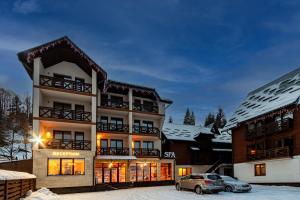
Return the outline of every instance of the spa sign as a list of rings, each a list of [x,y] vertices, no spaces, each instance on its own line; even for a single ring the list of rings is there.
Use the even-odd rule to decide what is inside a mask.
[[[176,158],[175,153],[176,152],[164,152],[164,158],[170,158],[168,159]]]

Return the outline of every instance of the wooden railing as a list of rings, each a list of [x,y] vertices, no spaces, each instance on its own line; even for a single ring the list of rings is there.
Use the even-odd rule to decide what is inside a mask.
[[[54,139],[52,140],[48,140],[44,142],[44,145],[41,145],[40,148],[49,149],[60,149],[77,150],[91,150],[91,141],[89,140],[66,140],[68,139],[62,140]]]
[[[133,148],[132,151],[132,155],[138,157],[159,157],[160,155],[160,151],[158,149],[154,149],[140,148]]]
[[[287,146],[283,147],[275,148],[264,150],[251,150],[248,154],[248,160],[256,160],[271,159],[276,158],[287,157],[291,156],[290,148]]]
[[[267,124],[263,124],[259,127],[256,126],[255,128],[246,132],[246,139],[251,140],[251,139],[260,137],[273,134],[275,133],[282,132],[289,130],[293,127],[293,120],[291,119],[285,119],[279,122],[272,122]]]
[[[78,92],[88,93],[92,93],[92,86],[91,84],[78,82],[71,80],[67,80],[62,78],[46,76],[44,75],[40,75],[40,85],[43,86],[51,87],[56,88],[73,91]]]
[[[134,124],[133,129],[133,133],[140,134],[152,135],[156,136],[160,136],[160,130],[158,128],[154,127],[140,126],[135,126]]]
[[[39,110],[39,113],[40,117],[47,118],[62,119],[69,120],[86,121],[90,122],[91,120],[91,112],[81,111],[71,110],[54,108],[50,107],[43,107],[41,106]]]
[[[21,198],[25,196],[26,193],[30,190],[35,190],[36,183],[36,179],[19,179],[17,180],[6,180],[0,181],[0,199],[7,200],[16,200]]]
[[[98,122],[97,125],[97,131],[106,131],[121,132],[128,133],[129,131],[129,125],[127,124],[120,124],[110,123],[106,123]]]
[[[109,99],[107,100],[102,100],[101,102],[101,106],[105,107],[120,108],[125,109],[129,109],[129,102],[123,101],[116,101]]]
[[[158,113],[158,106],[156,105],[150,105],[135,103],[133,103],[133,110],[141,111],[143,112],[147,112]]]
[[[115,148],[111,147],[103,148],[97,147],[97,155],[119,155],[128,156],[129,154],[129,148]]]

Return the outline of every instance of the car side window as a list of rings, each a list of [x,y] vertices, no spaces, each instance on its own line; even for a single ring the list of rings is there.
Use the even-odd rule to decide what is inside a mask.
[[[194,175],[190,178],[195,179],[204,179],[204,177],[200,175]]]

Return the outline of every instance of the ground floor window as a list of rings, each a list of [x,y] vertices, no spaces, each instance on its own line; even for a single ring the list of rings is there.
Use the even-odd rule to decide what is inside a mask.
[[[255,176],[266,176],[266,165],[264,164],[255,164],[254,167],[255,172]]]
[[[172,164],[170,163],[161,163],[161,175],[160,180],[172,180]]]
[[[46,173],[50,176],[61,175],[84,175],[85,171],[85,161],[84,159],[64,158],[49,158],[48,161],[48,165],[47,169],[48,173]]]
[[[125,182],[126,167],[126,163],[96,163],[95,170],[96,181],[98,184],[105,183],[116,183]]]
[[[136,163],[130,165],[130,181],[133,182],[153,181],[157,181],[157,163]]]
[[[191,174],[192,172],[192,168],[188,167],[186,168],[178,168],[178,176],[186,176]]]

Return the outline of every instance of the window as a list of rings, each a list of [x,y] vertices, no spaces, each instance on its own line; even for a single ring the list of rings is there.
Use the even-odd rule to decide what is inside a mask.
[[[161,176],[160,180],[172,180],[172,164],[170,163],[161,163]]]
[[[123,148],[123,140],[119,140],[111,139],[110,143],[110,147],[112,148],[121,149]]]
[[[153,128],[153,122],[151,121],[143,121],[143,126],[146,127],[147,127],[147,129]]]
[[[254,165],[255,171],[255,176],[266,176],[266,168],[265,164],[256,164]]]
[[[178,168],[178,175],[181,176],[186,176],[191,174],[192,172],[192,168]]]
[[[60,159],[49,159],[48,162],[48,175],[54,176],[52,175],[59,175],[60,173]]]
[[[126,174],[126,164],[124,163],[100,163],[96,162],[95,169],[96,182],[99,184],[100,183],[124,182],[127,180],[125,180]]]
[[[111,129],[114,131],[122,131],[123,125],[123,119],[121,118],[111,118]]]
[[[85,173],[85,160],[83,159],[64,158],[63,158],[49,158],[48,161],[48,176],[63,175],[84,175]]]
[[[137,163],[130,165],[130,181],[133,182],[153,181],[157,181],[157,164],[155,163]]]
[[[152,141],[143,141],[142,148],[145,149],[153,149],[154,147],[154,142]]]
[[[140,120],[134,120],[133,128],[133,132],[138,133],[140,133]]]

